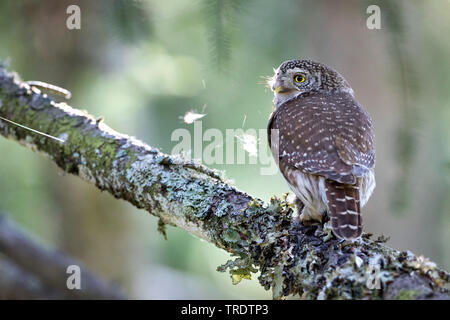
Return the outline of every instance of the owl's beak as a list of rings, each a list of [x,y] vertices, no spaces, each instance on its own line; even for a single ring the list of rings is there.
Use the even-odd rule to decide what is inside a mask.
[[[290,90],[285,87],[281,85],[276,85],[278,86],[274,86],[272,89],[276,94],[285,93],[292,91]]]
[[[274,82],[272,86],[272,90],[273,92],[274,90],[275,94],[284,93],[290,91],[285,87],[283,86],[283,82],[279,80],[278,80]]]
[[[274,88],[273,87],[273,91],[277,94],[281,92],[282,92],[283,88],[282,86],[278,86]]]

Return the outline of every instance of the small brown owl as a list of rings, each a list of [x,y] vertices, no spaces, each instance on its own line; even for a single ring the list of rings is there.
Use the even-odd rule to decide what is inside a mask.
[[[299,208],[300,218],[303,224],[322,223],[328,212],[333,232],[338,238],[349,239],[358,238],[362,232],[361,208],[366,204],[375,187],[374,167],[375,161],[374,136],[371,117],[355,99],[353,91],[349,84],[338,72],[323,64],[307,60],[291,60],[282,63],[271,80],[270,85],[274,93],[274,110],[268,123],[268,137],[271,150],[283,175],[301,204]]]

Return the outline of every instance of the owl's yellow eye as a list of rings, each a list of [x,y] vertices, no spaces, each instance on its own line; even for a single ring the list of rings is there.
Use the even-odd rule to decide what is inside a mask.
[[[301,75],[296,75],[294,78],[295,81],[299,83],[301,83],[305,81],[305,77]]]

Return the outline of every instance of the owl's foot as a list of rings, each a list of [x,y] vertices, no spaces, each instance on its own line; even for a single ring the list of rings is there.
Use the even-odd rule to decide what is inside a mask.
[[[331,239],[333,238],[333,234],[331,226],[331,224],[329,221],[320,226],[320,230],[319,231],[319,227],[316,231],[315,235],[319,237],[322,236],[324,237],[323,241],[326,242]]]
[[[322,224],[318,224],[316,229],[314,233],[315,236],[320,237],[323,233],[323,226]]]
[[[310,214],[315,211],[310,208],[305,206],[305,205],[297,196],[294,201],[295,204],[297,209],[297,214],[294,218],[294,222],[303,224],[305,226],[311,226],[317,224],[321,222],[315,220],[314,218],[314,214]]]
[[[306,207],[304,207],[299,217],[303,225],[308,226],[318,225],[322,225],[324,221],[324,215],[320,213],[312,208]]]

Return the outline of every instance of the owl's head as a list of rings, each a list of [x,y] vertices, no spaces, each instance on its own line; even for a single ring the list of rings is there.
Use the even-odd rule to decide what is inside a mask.
[[[275,70],[275,74],[269,81],[269,85],[274,93],[274,104],[276,108],[286,101],[305,93],[318,92],[329,93],[339,91],[345,91],[353,95],[353,91],[347,81],[335,70],[323,64],[309,60],[289,60],[284,62]]]

